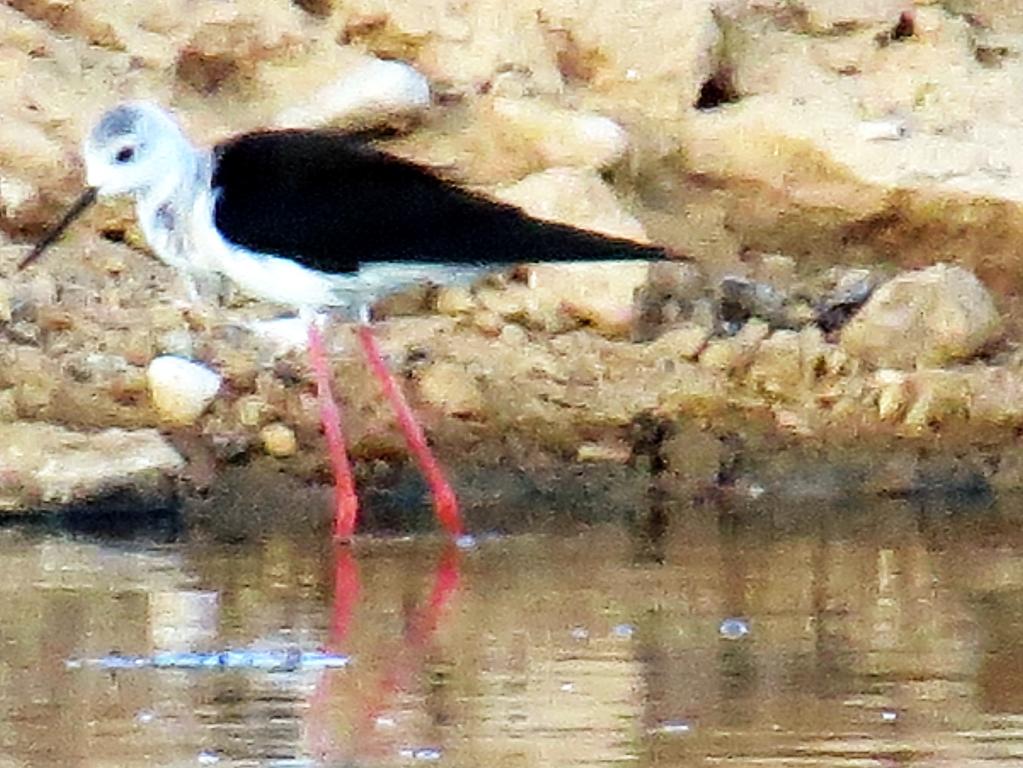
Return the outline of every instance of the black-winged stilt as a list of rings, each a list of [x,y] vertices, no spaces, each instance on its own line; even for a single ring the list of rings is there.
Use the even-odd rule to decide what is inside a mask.
[[[322,421],[335,475],[335,536],[346,539],[354,532],[358,504],[337,405],[332,395],[325,346],[313,312],[335,308],[359,321],[358,338],[370,365],[393,409],[410,451],[428,480],[438,521],[455,536],[462,527],[456,496],[380,351],[368,323],[373,301],[418,283],[468,281],[483,272],[521,263],[666,259],[666,250],[533,218],[517,208],[485,198],[446,182],[426,169],[373,147],[361,136],[328,131],[290,130],[245,133],[206,150],[194,148],[170,113],[151,103],[132,101],[106,111],[88,136],[83,147],[88,187],[63,218],[20,263],[19,270],[32,262],[99,196],[131,195],[145,237],[159,259],[191,274],[224,274],[252,296],[297,308],[307,320],[310,357],[316,378]]]

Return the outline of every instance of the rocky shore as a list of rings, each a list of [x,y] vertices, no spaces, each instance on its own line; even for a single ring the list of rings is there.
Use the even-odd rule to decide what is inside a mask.
[[[1023,241],[1023,98],[1023,18],[1000,2],[674,0],[637,3],[481,2],[440,8],[427,4],[173,0],[149,7],[125,2],[18,0],[0,8],[0,404],[0,508],[21,514],[129,491],[145,499],[215,485],[225,468],[246,465],[307,481],[327,478],[315,402],[299,333],[277,307],[252,302],[219,285],[194,302],[180,277],[148,255],[127,203],[108,204],[83,219],[44,260],[23,274],[13,269],[27,248],[59,215],[82,184],[77,144],[101,109],[129,97],[155,100],[174,108],[194,140],[207,143],[255,126],[385,127],[384,147],[539,216],[671,248],[679,260],[655,265],[528,267],[471,287],[425,290],[378,306],[378,334],[442,457],[468,485],[469,503],[486,504],[486,480],[509,467],[546,478],[652,473],[680,493],[899,494],[948,489],[1010,490],[1023,486],[1023,369],[1019,243]],[[345,324],[327,327],[362,482],[387,484],[405,452]]]

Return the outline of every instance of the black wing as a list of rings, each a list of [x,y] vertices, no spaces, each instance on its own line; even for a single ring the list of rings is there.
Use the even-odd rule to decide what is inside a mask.
[[[357,136],[335,133],[297,130],[250,133],[221,144],[214,151],[215,224],[228,240],[253,251],[288,257],[308,267],[332,273],[356,271],[360,264],[383,261],[408,261],[480,265],[554,261],[668,258],[665,250],[533,218],[517,208],[483,198],[443,180],[422,167],[376,149]]]

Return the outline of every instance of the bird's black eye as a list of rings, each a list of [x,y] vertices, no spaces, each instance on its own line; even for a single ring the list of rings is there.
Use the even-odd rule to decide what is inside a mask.
[[[134,158],[135,150],[133,147],[127,146],[122,148],[116,153],[115,158],[116,162],[121,163],[125,163],[129,162]]]

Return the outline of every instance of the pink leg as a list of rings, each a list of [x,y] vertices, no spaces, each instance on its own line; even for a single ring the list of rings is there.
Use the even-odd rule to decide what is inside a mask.
[[[417,462],[428,484],[433,498],[436,517],[451,536],[459,536],[463,530],[457,499],[443,471],[430,449],[422,428],[407,402],[398,384],[383,358],[371,328],[367,325],[359,325],[358,336],[370,366],[393,410],[410,452]]]
[[[333,536],[340,541],[347,541],[352,537],[357,520],[358,504],[351,467],[348,457],[341,425],[339,408],[333,397],[331,389],[331,377],[324,340],[313,321],[308,327],[309,355],[315,376],[322,423],[335,479],[335,511]]]

